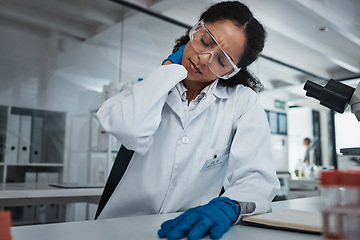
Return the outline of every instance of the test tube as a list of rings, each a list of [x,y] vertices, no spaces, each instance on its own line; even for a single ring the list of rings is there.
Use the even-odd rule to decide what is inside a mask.
[[[321,181],[323,204],[323,233],[324,239],[344,239],[351,240],[360,239],[360,171],[356,170],[356,171],[349,170],[345,171],[323,171],[321,175]]]
[[[324,239],[338,239],[338,233],[336,227],[339,220],[336,215],[333,214],[332,211],[336,206],[337,208],[340,201],[339,186],[339,177],[340,173],[336,170],[325,170],[321,172],[321,193],[323,205],[322,213],[323,221],[323,233]]]

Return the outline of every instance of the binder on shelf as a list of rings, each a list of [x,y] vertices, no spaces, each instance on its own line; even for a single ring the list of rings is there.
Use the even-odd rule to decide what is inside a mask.
[[[29,163],[30,153],[30,145],[31,129],[31,125],[32,117],[31,116],[21,115],[20,118],[20,122],[19,141],[19,149],[18,162],[22,164],[27,164]]]
[[[48,173],[46,172],[37,172],[37,182],[40,183],[48,183]]]
[[[42,205],[37,205],[35,209],[36,209],[35,212],[35,219],[41,223],[46,223],[46,217],[47,205],[41,204]]]
[[[25,183],[36,183],[37,181],[36,182],[37,173],[35,172],[25,172]]]
[[[59,218],[59,213],[58,215],[59,209],[59,205],[57,204],[49,204],[48,206],[47,204],[46,213],[46,221],[49,222],[57,221]]]
[[[43,125],[43,119],[39,117],[34,117],[32,118],[31,135],[31,139],[30,158],[30,162],[33,163],[39,163],[41,162],[42,148]]]
[[[33,222],[35,220],[36,208],[35,206],[31,205],[26,205],[28,206],[24,206],[23,219],[26,222]]]
[[[19,138],[20,122],[20,115],[11,114],[9,118],[9,124],[7,132],[6,145],[5,162],[8,164],[13,164],[17,163],[18,155]]]
[[[40,183],[48,184],[51,183],[58,183],[59,181],[59,176],[60,176],[58,172],[37,172],[37,182]]]
[[[4,160],[5,146],[4,137],[3,139],[1,135],[0,136],[0,162],[3,162]],[[0,134],[1,134],[1,130],[0,129]]]
[[[50,172],[49,174],[48,172],[48,176],[47,179],[48,183],[58,183],[59,181],[60,174],[57,172]]]

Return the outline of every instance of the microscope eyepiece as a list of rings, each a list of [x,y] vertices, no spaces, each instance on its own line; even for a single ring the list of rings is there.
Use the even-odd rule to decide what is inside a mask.
[[[320,98],[323,88],[321,85],[315,83],[308,80],[305,84],[304,86],[304,90],[306,90],[306,96],[312,97],[318,100],[320,100]]]
[[[320,104],[340,113],[344,112],[355,90],[355,89],[338,81],[331,79],[324,87],[308,80],[304,86],[304,90],[306,90],[306,96],[312,97],[319,100]]]

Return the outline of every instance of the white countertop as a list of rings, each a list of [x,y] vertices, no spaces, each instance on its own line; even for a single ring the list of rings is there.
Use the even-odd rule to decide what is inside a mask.
[[[31,183],[27,184],[21,183],[10,183],[5,184],[1,184],[0,199],[0,206],[18,206],[36,204],[59,203],[68,203],[81,202],[98,203],[103,192],[103,188],[76,188],[72,189],[52,187],[47,184],[37,184]]]
[[[154,215],[97,220],[40,225],[13,227],[12,230],[13,240],[26,240],[30,239],[43,240],[47,239],[56,240],[80,240],[84,239],[89,240],[110,240],[119,239],[123,240],[132,239],[159,239],[157,235],[157,231],[162,223],[179,215],[181,213]],[[259,240],[263,239],[270,240],[290,240],[323,239],[321,235],[317,235],[287,231],[254,227],[240,225],[236,225],[231,227],[229,231],[221,238],[225,240],[244,239],[250,239]],[[272,203],[273,211],[276,211],[285,208],[313,211],[319,212],[321,208],[321,197],[307,198],[276,202]],[[211,239],[207,235],[204,239]]]

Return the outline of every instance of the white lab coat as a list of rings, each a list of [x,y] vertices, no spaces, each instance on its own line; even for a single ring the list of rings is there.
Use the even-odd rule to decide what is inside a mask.
[[[97,114],[100,123],[104,129],[112,134],[127,148],[136,151],[123,177],[98,218],[108,218],[184,211],[192,207],[208,203],[212,199],[218,196],[223,185],[227,191],[222,195],[238,201],[253,202],[257,205],[254,213],[266,212],[270,210],[270,203],[279,188],[279,184],[271,154],[270,133],[264,110],[260,105],[256,93],[242,84],[235,87],[226,87],[216,84],[207,96],[197,105],[191,118],[187,119],[186,111],[180,95],[174,86],[188,76],[184,66],[173,64],[161,66],[141,82],[135,84],[130,88],[104,102]]]

